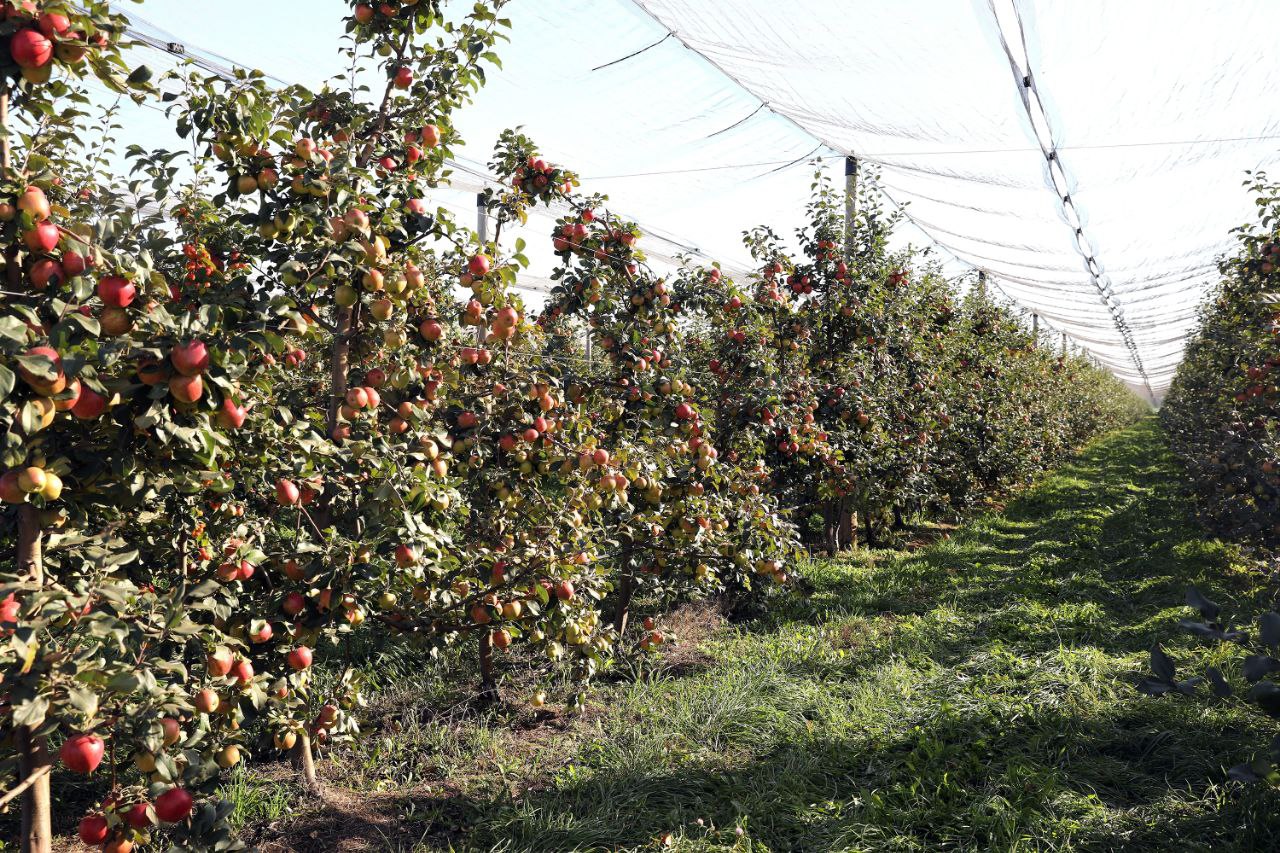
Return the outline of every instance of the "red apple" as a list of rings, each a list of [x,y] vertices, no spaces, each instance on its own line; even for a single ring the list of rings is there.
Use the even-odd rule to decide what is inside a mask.
[[[414,77],[412,70],[404,66],[400,66],[397,70],[394,76],[394,87],[402,89],[406,89],[412,84]]]
[[[51,38],[56,35],[65,35],[70,28],[70,21],[66,15],[55,13],[45,13],[40,16],[38,23],[41,31],[46,37]]]
[[[233,656],[229,648],[219,646],[206,657],[207,673],[213,677],[223,677],[229,673],[234,662]]]
[[[203,383],[199,375],[191,376],[179,375],[169,379],[168,386],[171,394],[179,401],[185,403],[193,403],[199,400],[203,393]]]
[[[75,772],[86,774],[92,773],[101,762],[104,751],[104,743],[102,739],[93,734],[81,733],[68,738],[62,745],[59,751],[59,755],[62,762],[67,768]]]
[[[136,297],[136,289],[134,285],[122,277],[116,276],[108,276],[99,281],[97,291],[99,298],[108,306],[123,308],[129,306]]]
[[[489,272],[491,264],[490,258],[484,254],[477,254],[471,258],[468,264],[468,271],[472,276],[481,277],[485,275]]]
[[[42,189],[33,185],[27,187],[17,201],[17,208],[26,213],[35,221],[43,221],[49,217],[51,210],[47,197]],[[11,215],[13,209],[8,208]]]
[[[65,274],[62,266],[55,260],[48,258],[42,258],[34,263],[28,273],[33,287],[41,292],[51,286],[59,287],[65,279]]]
[[[440,339],[443,333],[443,327],[437,320],[426,320],[419,326],[419,331],[426,340],[432,341],[436,341]]]
[[[24,233],[23,237],[25,245],[33,252],[49,253],[56,249],[60,234],[59,229],[53,223],[46,221],[38,222],[31,230]]]
[[[186,376],[197,376],[208,369],[210,362],[209,352],[203,341],[197,339],[175,346],[170,355],[170,359],[178,372]]]
[[[49,63],[53,53],[53,45],[49,38],[34,29],[23,29],[13,35],[10,44],[10,51],[15,64],[25,69],[39,68]]]
[[[438,126],[432,124],[428,124],[423,127],[420,135],[420,139],[423,145],[429,148],[435,147],[440,143],[441,135]]]
[[[290,651],[287,657],[288,663],[292,668],[299,671],[304,670],[311,666],[313,655],[311,649],[305,646],[300,646]]]
[[[291,481],[287,479],[280,479],[276,485],[276,496],[277,502],[281,505],[296,505],[299,501],[300,495],[298,487]]]
[[[66,380],[62,365],[61,355],[51,347],[39,346],[27,350],[26,357],[41,356],[50,360],[56,377],[51,380],[39,375],[19,365],[19,373],[22,379],[36,392],[44,396],[50,396],[60,393],[66,386]]]
[[[247,412],[243,406],[238,406],[231,398],[224,398],[217,416],[217,421],[220,426],[229,429],[239,429],[243,424],[246,418]]]
[[[92,846],[102,845],[106,840],[109,834],[109,825],[105,816],[98,814],[83,817],[79,825],[79,837],[83,843]]]
[[[286,594],[282,603],[282,609],[287,615],[296,616],[304,610],[306,605],[306,598],[302,593],[294,591]]]
[[[139,829],[146,829],[152,825],[151,817],[148,810],[149,804],[145,802],[139,802],[130,807],[125,815],[125,821],[132,827]]]
[[[230,674],[237,680],[240,685],[248,683],[254,676],[254,668],[249,660],[241,659],[236,662],[233,666]]]
[[[189,793],[181,788],[175,787],[160,795],[155,802],[155,813],[160,820],[167,823],[175,823],[186,819],[191,813],[193,806],[193,799]]]

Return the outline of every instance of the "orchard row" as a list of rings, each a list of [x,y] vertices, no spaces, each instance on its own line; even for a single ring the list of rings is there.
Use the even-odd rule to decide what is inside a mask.
[[[215,789],[238,762],[288,752],[314,785],[314,747],[358,734],[359,685],[342,652],[344,638],[367,632],[421,651],[466,646],[480,659],[482,699],[498,699],[512,654],[547,677],[584,685],[619,656],[653,654],[666,643],[659,605],[681,598],[725,594],[758,607],[787,592],[794,559],[805,546],[833,551],[916,515],[951,514],[1048,466],[1092,435],[1133,415],[1134,402],[1118,384],[1081,361],[1045,348],[979,286],[964,294],[919,255],[887,248],[894,220],[864,193],[855,222],[843,221],[843,198],[819,181],[796,252],[766,228],[747,236],[758,271],[740,281],[692,263],[662,275],[646,262],[639,233],[517,132],[503,134],[490,166],[505,182],[484,196],[496,232],[487,244],[430,202],[457,137],[451,119],[479,86],[507,24],[491,1],[448,23],[431,0],[355,5],[347,22],[357,80],[379,82],[371,98],[346,78],[322,92],[270,89],[260,76],[186,77],[169,113],[193,153],[131,148],[126,177],[103,165],[113,123],[89,126],[86,77],[138,99],[154,96],[145,68],[124,76],[124,20],[104,3],[8,2],[1,28],[10,58],[0,211],[5,281],[0,308],[0,545],[8,556],[0,574],[0,769],[22,787],[24,846],[47,851],[53,827],[77,823],[82,840],[116,852],[159,841],[179,849],[237,849]],[[536,315],[514,293],[525,246],[501,231],[541,204],[556,212],[554,289]],[[51,815],[50,782],[87,778],[103,796],[89,812]]]
[[[1239,250],[1220,264],[1222,280],[1214,297],[1201,310],[1199,329],[1191,342],[1160,414],[1174,450],[1186,465],[1205,520],[1224,535],[1272,544],[1280,542],[1280,235],[1276,229],[1275,187],[1260,175],[1251,188],[1259,200],[1259,222],[1238,230]]]

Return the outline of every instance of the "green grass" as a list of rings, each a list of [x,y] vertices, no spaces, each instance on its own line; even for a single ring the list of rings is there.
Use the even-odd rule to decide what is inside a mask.
[[[707,662],[641,683],[606,686],[583,718],[538,722],[522,711],[456,719],[417,713],[413,687],[397,689],[381,729],[329,774],[358,799],[381,787],[381,800],[363,800],[369,849],[543,851],[675,849],[681,851],[968,850],[1266,850],[1280,832],[1280,796],[1272,789],[1226,783],[1225,767],[1249,758],[1277,729],[1245,704],[1141,696],[1133,686],[1146,672],[1146,650],[1158,639],[1188,666],[1216,654],[1177,634],[1184,587],[1197,583],[1234,613],[1253,612],[1264,593],[1260,578],[1232,547],[1206,539],[1194,525],[1153,419],[1100,441],[997,513],[971,521],[952,537],[913,553],[867,552],[802,567],[816,590],[751,623],[719,628],[700,641]],[[334,831],[356,829],[328,815]]]

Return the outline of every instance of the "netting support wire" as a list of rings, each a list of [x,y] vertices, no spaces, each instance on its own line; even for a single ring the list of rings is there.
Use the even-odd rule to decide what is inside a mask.
[[[1025,66],[1021,66],[996,4],[999,0],[988,0],[988,6],[995,21],[997,32],[1011,69],[1019,85],[1019,94],[1029,121],[1046,160],[1050,179],[1061,204],[1064,217],[1074,230],[1076,246],[1090,280],[1112,320],[1149,395],[1155,397],[1132,332],[1124,318],[1123,308],[1115,298],[1109,282],[1103,276],[1101,266],[1093,254],[1092,245],[1083,229],[1082,220],[1071,196],[1067,172],[1054,143],[1052,130],[1047,112],[1036,88],[1017,0],[1004,0],[1017,27],[1017,37]]]
[[[593,72],[618,64],[643,53],[661,44],[673,35],[669,30],[667,35],[651,44],[632,53],[615,60],[593,68],[590,70]]]
[[[709,139],[724,133],[737,127],[748,121],[763,110],[766,106],[766,103],[762,101],[760,105],[747,116],[722,129],[709,134],[705,139]],[[672,34],[668,33],[668,37]]]
[[[855,225],[856,211],[856,199],[858,172],[858,161],[856,157],[848,155],[845,160],[845,255],[851,260],[854,253],[856,229]]]

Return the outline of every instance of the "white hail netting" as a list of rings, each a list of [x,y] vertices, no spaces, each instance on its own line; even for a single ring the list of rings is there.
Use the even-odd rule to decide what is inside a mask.
[[[1060,330],[1136,389],[1163,396],[1205,290],[1215,279],[1214,258],[1231,247],[1229,229],[1251,219],[1251,201],[1241,186],[1246,170],[1271,166],[1280,138],[1270,96],[1280,88],[1280,60],[1266,36],[1280,30],[1280,3],[1267,0],[1182,4],[1137,0],[731,0],[513,0],[504,11],[512,20],[511,43],[500,48],[504,66],[457,120],[467,144],[455,192],[432,198],[470,222],[481,163],[501,128],[521,123],[549,158],[580,171],[587,189],[608,192],[614,207],[673,236],[643,241],[650,253],[668,257],[693,246],[739,273],[749,262],[739,240],[743,229],[765,222],[785,234],[801,223],[813,156],[839,181],[844,153],[878,167],[881,186],[925,234],[908,228],[905,239],[937,243],[951,272],[982,268],[1002,293],[1040,316],[1042,329]],[[344,68],[333,47],[348,5],[340,0],[221,0],[219,20],[257,22],[251,31],[205,22],[188,0],[148,0],[139,28],[219,63],[260,62],[266,72],[314,87]],[[540,216],[525,229],[504,229],[504,246],[519,233],[535,248],[532,285],[546,289],[549,220]],[[282,52],[280,33],[293,34]]]
[[[1270,1],[1173,4],[1152,0],[899,0],[892,4],[863,0],[734,0],[636,0],[664,27],[763,102],[834,150],[880,165],[884,189],[930,237],[961,260],[987,272],[1007,295],[1052,321],[1129,384],[1162,395],[1171,380],[1204,290],[1215,278],[1215,258],[1231,247],[1229,229],[1250,219],[1250,200],[1240,186],[1246,169],[1266,168],[1275,161],[1280,117],[1271,104],[1280,81],[1280,56],[1265,35],[1280,31],[1280,5]]]

